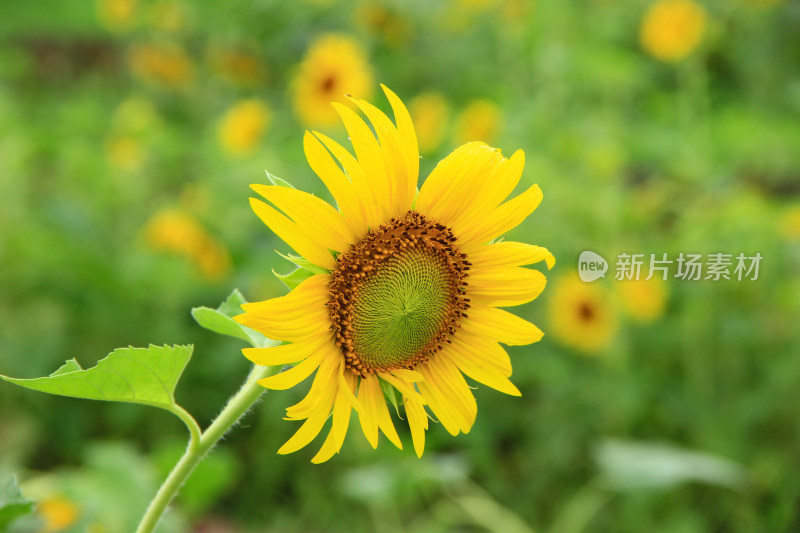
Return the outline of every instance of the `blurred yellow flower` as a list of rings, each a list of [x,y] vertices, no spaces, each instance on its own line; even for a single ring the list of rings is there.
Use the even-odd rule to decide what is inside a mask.
[[[237,86],[251,88],[262,84],[266,77],[266,69],[260,58],[254,54],[244,50],[213,47],[208,50],[207,60],[212,71],[226,81]]]
[[[187,7],[181,2],[177,0],[157,0],[150,5],[148,17],[151,26],[158,30],[171,33],[175,33],[184,29],[187,24]]]
[[[648,280],[643,279],[618,281],[616,285],[624,313],[637,322],[648,323],[652,322],[662,315],[665,307],[667,295],[666,284],[664,280],[656,276]]]
[[[37,511],[43,522],[43,526],[39,533],[47,533],[63,531],[75,524],[79,516],[79,510],[75,503],[61,496],[55,496],[40,501],[37,506]]]
[[[174,43],[166,42],[162,43],[141,43],[133,45],[129,50],[128,57],[130,68],[134,75],[146,82],[176,88],[183,88],[190,84],[194,77],[194,68],[192,63],[183,48]]]
[[[561,343],[589,354],[600,351],[610,343],[617,329],[617,318],[609,293],[598,285],[581,282],[573,272],[568,275],[563,276],[554,284],[549,301],[549,314],[551,321],[551,332]]]
[[[353,38],[339,34],[327,34],[319,37],[314,41],[301,63],[291,85],[292,96],[295,112],[306,125],[331,126],[338,123],[338,115],[330,102],[346,102],[346,95],[351,95],[355,98],[362,98],[370,96],[372,92],[373,76],[364,50]]]
[[[367,0],[359,5],[354,11],[355,24],[377,37],[382,38],[388,45],[399,46],[408,43],[411,37],[412,29],[408,20],[395,10],[376,0]]]
[[[112,125],[115,130],[137,133],[142,133],[155,126],[159,119],[158,113],[154,105],[150,100],[140,97],[134,96],[126,99],[115,109],[112,119]]]
[[[780,234],[788,241],[796,241],[800,240],[800,204],[796,204],[786,209],[779,219],[778,226]]]
[[[422,153],[431,153],[439,147],[444,137],[446,128],[450,117],[450,109],[444,97],[439,92],[427,92],[419,95],[412,100],[409,105],[409,110],[415,126],[419,148]]]
[[[130,29],[135,25],[138,6],[138,0],[98,0],[96,4],[96,10],[99,21],[105,27],[113,31],[126,31]]]
[[[121,136],[111,135],[106,142],[106,152],[109,163],[114,168],[128,172],[134,172],[140,169],[143,165],[146,159],[146,151],[138,139],[130,136]]]
[[[193,217],[188,213],[179,209],[163,209],[152,216],[145,226],[145,235],[147,242],[153,249],[182,255],[194,263],[204,277],[210,280],[218,279],[225,275],[230,269],[230,259],[227,250]]]
[[[224,114],[219,123],[218,130],[219,140],[224,150],[233,156],[243,156],[252,152],[259,144],[270,122],[271,112],[266,104],[257,99],[240,100]]]
[[[458,144],[479,140],[489,143],[494,142],[501,128],[502,117],[502,113],[499,107],[494,103],[488,100],[480,99],[469,103],[459,116],[456,122],[455,130],[456,142]]]
[[[706,12],[701,6],[691,0],[659,0],[650,7],[642,22],[640,30],[640,40],[646,51],[656,58],[664,61],[673,62],[681,60],[697,47],[701,41],[706,27]]]

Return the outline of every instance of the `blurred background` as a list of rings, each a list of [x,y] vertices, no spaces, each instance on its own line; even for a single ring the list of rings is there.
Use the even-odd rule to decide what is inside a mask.
[[[570,532],[800,532],[800,230],[800,3],[793,0],[650,0],[564,2],[556,0],[332,1],[45,0],[0,2],[0,374],[22,377],[47,375],[72,356],[87,368],[118,346],[195,343],[195,354],[175,396],[205,426],[249,370],[237,341],[212,335],[191,321],[190,307],[217,304],[236,286],[252,301],[286,292],[271,270],[284,274],[293,268],[272,250],[289,251],[249,210],[249,183],[265,182],[264,170],[330,200],[303,159],[303,129],[315,129],[347,141],[327,103],[349,92],[389,109],[377,83],[389,85],[409,105],[421,146],[421,179],[453,148],[471,139],[527,154],[521,189],[537,181],[545,194],[543,204],[510,238],[547,246],[559,259],[541,298],[517,310],[547,333],[538,345],[509,348],[521,399],[477,387],[479,414],[472,433],[453,438],[433,423],[422,460],[383,443],[375,452],[354,427],[338,457],[318,467],[309,463],[314,447],[283,457],[274,453],[296,428],[280,418],[303,394],[302,388],[271,393],[204,463],[176,501],[163,532]],[[0,480],[15,472],[26,496],[38,502],[35,515],[15,522],[10,531],[129,533],[185,444],[185,429],[177,419],[160,410],[45,396],[5,384],[0,387]],[[614,259],[620,253],[762,254],[758,280],[675,280],[636,283],[614,280]],[[609,274],[590,285],[576,280],[578,254],[588,248],[610,260]]]

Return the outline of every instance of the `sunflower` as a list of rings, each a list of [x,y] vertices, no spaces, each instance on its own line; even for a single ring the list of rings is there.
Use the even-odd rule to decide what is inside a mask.
[[[662,278],[654,277],[647,280],[641,279],[618,281],[617,292],[620,297],[623,312],[636,322],[645,323],[650,323],[656,320],[663,314],[667,297],[666,283]]]
[[[464,376],[511,395],[521,394],[508,378],[512,370],[509,358],[501,344],[524,345],[538,341],[544,334],[533,324],[497,307],[519,306],[536,298],[546,285],[543,273],[522,267],[544,260],[550,268],[555,258],[544,248],[524,243],[494,240],[521,223],[538,205],[543,195],[537,185],[504,202],[520,181],[525,158],[520,150],[506,160],[498,150],[476,141],[460,147],[438,164],[418,192],[417,187],[419,156],[415,133],[408,110],[394,93],[385,88],[397,126],[374,106],[362,100],[353,101],[371,122],[371,127],[351,108],[334,102],[354,148],[355,156],[324,134],[307,132],[304,141],[306,157],[337,203],[338,210],[316,196],[288,187],[256,185],[252,187],[270,203],[252,198],[251,207],[270,229],[303,257],[294,261],[310,269],[309,276],[286,296],[244,305],[237,321],[285,343],[277,347],[244,349],[245,357],[263,366],[294,364],[292,368],[259,381],[264,388],[281,390],[296,386],[317,371],[306,397],[287,411],[287,419],[305,422],[277,453],[291,453],[309,444],[332,417],[331,429],[313,462],[324,462],[341,449],[352,411],[356,410],[367,441],[376,448],[381,431],[398,449],[403,447],[390,415],[387,398],[404,410],[417,456],[422,454],[430,411],[452,435],[469,432],[475,420],[478,405]]]
[[[562,343],[577,349],[587,354],[593,354],[603,349],[610,343],[617,329],[617,319],[610,294],[599,286],[580,281],[577,274],[562,276],[555,284],[549,297],[549,313],[553,335]]]
[[[218,137],[221,145],[226,152],[234,156],[246,156],[255,150],[262,139],[271,119],[271,111],[265,103],[256,99],[246,99],[236,103],[226,112],[219,122],[218,127]]]
[[[648,53],[657,59],[668,62],[676,62],[686,57],[699,45],[702,40],[706,25],[706,12],[701,6],[691,0],[659,0],[650,7],[643,20],[640,29],[640,41]]]
[[[366,53],[356,40],[344,34],[323,34],[314,41],[300,64],[291,84],[292,96],[295,112],[304,124],[318,126],[329,126],[338,122],[338,116],[329,104],[333,101],[343,101],[348,94],[358,98],[370,97],[373,85],[372,72],[367,60]]]

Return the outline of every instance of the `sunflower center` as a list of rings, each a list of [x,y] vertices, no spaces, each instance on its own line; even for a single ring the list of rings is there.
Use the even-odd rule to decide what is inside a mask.
[[[595,310],[592,305],[586,302],[582,302],[578,308],[578,314],[581,320],[585,322],[589,322],[593,320],[596,314]]]
[[[349,251],[338,258],[338,267],[332,274],[328,307],[337,344],[341,348],[347,367],[353,372],[364,377],[372,373],[397,368],[412,368],[425,361],[450,340],[469,306],[464,289],[470,264],[455,244],[455,237],[449,228],[429,220],[417,212],[409,211],[403,218],[396,218],[370,232]]]

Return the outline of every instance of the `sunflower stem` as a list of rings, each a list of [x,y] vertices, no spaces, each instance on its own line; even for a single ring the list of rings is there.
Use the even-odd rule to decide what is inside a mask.
[[[200,434],[190,428],[190,441],[183,455],[173,468],[149,505],[135,533],[152,533],[170,503],[193,470],[216,444],[251,408],[266,390],[258,384],[259,380],[277,372],[279,367],[269,367],[253,366],[244,383],[236,394],[230,398],[224,408],[208,428]]]

